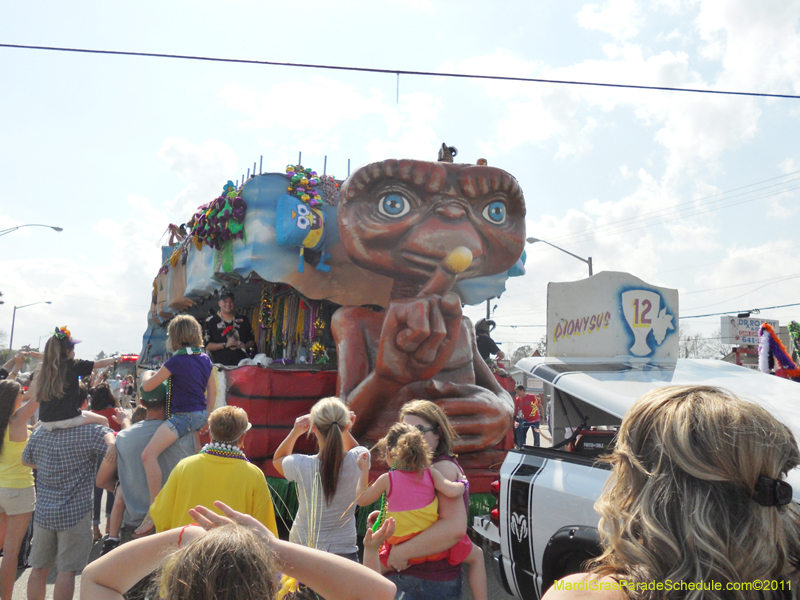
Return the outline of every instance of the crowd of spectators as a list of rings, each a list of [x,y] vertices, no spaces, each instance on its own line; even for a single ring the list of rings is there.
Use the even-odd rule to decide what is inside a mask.
[[[0,370],[0,536],[4,555],[0,564],[0,600],[12,599],[18,560],[26,559],[31,569],[26,598],[44,600],[50,570],[57,569],[53,598],[72,599],[77,575],[81,574],[81,597],[245,600],[294,598],[440,600],[461,598],[463,563],[474,599],[487,598],[483,553],[466,536],[470,486],[453,450],[455,435],[449,419],[435,403],[421,399],[408,402],[376,448],[391,471],[370,482],[371,453],[350,434],[356,416],[337,398],[324,398],[298,419],[272,457],[276,471],[295,484],[299,506],[286,540],[281,540],[271,492],[263,472],[248,461],[244,448],[251,424],[244,408],[214,405],[214,376],[202,347],[200,325],[191,317],[176,318],[169,331],[175,355],[158,373],[144,373],[139,391],[126,379],[101,375],[118,362],[114,357],[91,362],[74,359],[76,341],[66,328],[57,329],[40,356],[42,364],[26,388],[14,379],[27,355],[20,353]],[[764,411],[714,388],[663,388],[645,395],[623,421],[613,453],[607,460],[615,472],[597,506],[604,552],[591,566],[592,572],[565,579],[573,583],[643,582],[661,578],[745,577],[791,581],[800,570],[800,518],[784,476],[800,464],[800,453],[791,431]],[[380,509],[370,514],[361,545],[357,540],[356,508],[380,500]],[[296,442],[304,435],[315,438],[318,450],[314,455],[294,453]],[[523,421],[534,427],[541,406],[519,393],[519,401],[531,405]],[[668,594],[639,594],[636,587],[611,599],[672,597]],[[92,546],[102,542],[100,558],[88,565]],[[107,531],[100,532],[104,489]],[[201,428],[211,440],[200,449],[197,442]],[[548,600],[566,592],[551,589]]]

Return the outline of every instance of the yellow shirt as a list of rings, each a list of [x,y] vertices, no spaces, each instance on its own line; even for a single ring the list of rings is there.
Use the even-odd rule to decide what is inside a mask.
[[[30,487],[34,485],[34,481],[32,469],[23,465],[21,459],[21,455],[28,441],[18,442],[9,441],[9,428],[7,425],[4,435],[4,440],[2,450],[0,453],[0,488],[11,488],[18,489]]]
[[[221,501],[237,511],[251,515],[277,535],[276,522],[271,497],[263,472],[255,466],[243,460],[210,455],[202,453],[180,460],[150,508],[150,514],[159,532],[189,524],[194,521],[187,511],[199,504],[222,514],[214,505],[214,501]]]

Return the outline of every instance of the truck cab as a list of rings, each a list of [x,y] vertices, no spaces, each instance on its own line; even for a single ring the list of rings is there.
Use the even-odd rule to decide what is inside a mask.
[[[669,385],[711,385],[727,389],[739,397],[762,405],[790,427],[800,440],[800,386],[793,382],[717,360],[651,360],[631,357],[605,358],[547,358],[523,358],[516,367],[543,381],[552,442],[551,448],[527,446],[508,453],[500,471],[497,505],[490,515],[474,517],[474,529],[483,539],[484,551],[492,556],[500,580],[510,595],[527,600],[541,597],[556,579],[585,569],[585,562],[599,555],[598,516],[593,507],[608,479],[611,470],[600,458],[612,450],[617,429],[630,406],[648,390]],[[793,487],[796,501],[800,501],[800,473],[796,470],[786,478]]]

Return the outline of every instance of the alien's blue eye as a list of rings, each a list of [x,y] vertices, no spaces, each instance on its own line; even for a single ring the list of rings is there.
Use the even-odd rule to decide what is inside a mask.
[[[296,223],[297,227],[304,230],[309,228],[311,224],[309,219],[307,217],[301,216],[299,218],[298,216]]]
[[[482,214],[490,222],[494,224],[502,224],[506,219],[506,205],[501,201],[494,201],[485,207]]]
[[[389,194],[379,199],[378,206],[379,212],[383,215],[393,218],[401,217],[408,213],[410,209],[410,202],[405,198],[396,194]]]

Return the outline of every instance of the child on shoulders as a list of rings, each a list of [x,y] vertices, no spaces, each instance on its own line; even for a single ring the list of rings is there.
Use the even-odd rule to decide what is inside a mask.
[[[175,352],[153,376],[142,384],[142,391],[149,392],[169,379],[166,416],[167,420],[159,427],[142,453],[142,457],[147,478],[151,505],[161,489],[162,475],[158,460],[159,455],[178,439],[192,432],[195,436],[197,449],[199,450],[199,432],[206,425],[209,413],[213,411],[216,401],[216,391],[212,360],[202,351],[202,328],[194,317],[180,314],[171,320],[168,327],[169,346]],[[149,514],[137,530],[135,535],[144,535],[154,527]]]

